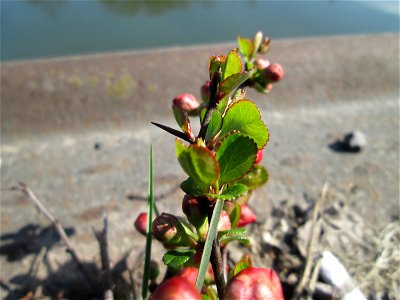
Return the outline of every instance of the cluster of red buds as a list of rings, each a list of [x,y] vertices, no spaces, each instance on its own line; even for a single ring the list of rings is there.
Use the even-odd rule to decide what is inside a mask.
[[[253,39],[238,37],[239,49],[245,58],[246,62],[246,69],[256,68],[256,70],[248,82],[248,85],[256,88],[259,92],[268,93],[272,90],[273,85],[283,79],[285,74],[283,67],[277,63],[272,63],[267,59],[258,55],[263,55],[268,53],[270,49],[270,37],[263,37],[262,32],[257,32]]]

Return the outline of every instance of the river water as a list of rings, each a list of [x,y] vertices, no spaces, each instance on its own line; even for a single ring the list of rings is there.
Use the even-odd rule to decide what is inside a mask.
[[[187,45],[233,42],[238,35],[252,37],[257,30],[262,30],[273,39],[388,32],[399,32],[399,1],[391,1],[237,1],[129,1],[94,0],[83,1],[61,0],[54,1],[32,0],[17,1],[13,0],[1,0],[1,61],[63,56],[125,50],[134,50]]]

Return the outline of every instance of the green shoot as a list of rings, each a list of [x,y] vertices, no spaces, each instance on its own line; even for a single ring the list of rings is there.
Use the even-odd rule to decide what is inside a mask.
[[[152,145],[150,145],[149,154],[149,184],[148,197],[147,218],[146,241],[146,246],[145,259],[143,276],[142,285],[142,296],[143,300],[147,298],[148,287],[149,277],[150,265],[151,253],[152,233],[151,235],[152,216],[154,208],[153,180],[153,172],[152,149]]]

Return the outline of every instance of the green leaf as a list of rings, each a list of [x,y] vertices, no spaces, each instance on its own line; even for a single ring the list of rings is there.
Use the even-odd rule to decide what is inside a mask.
[[[254,103],[249,100],[240,100],[230,105],[227,110],[223,120],[223,123],[219,137],[220,140],[226,135],[233,131],[239,131],[243,135],[248,136],[256,142],[258,149],[262,149],[266,144],[269,138],[269,134],[267,128],[261,119],[260,113],[257,107]]]
[[[206,143],[214,137],[220,130],[222,126],[222,117],[221,113],[217,110],[215,110],[212,115],[211,118],[210,122],[207,129],[205,137]]]
[[[217,200],[214,208],[210,223],[209,230],[203,250],[201,261],[199,266],[199,270],[198,275],[196,282],[196,288],[200,291],[203,285],[205,277],[209,264],[213,241],[216,234],[218,223],[221,213],[223,206],[223,200]]]
[[[261,186],[267,182],[269,178],[269,175],[267,171],[264,166],[260,165],[257,165],[248,173],[243,177],[236,182],[238,183],[245,184],[248,188],[249,190],[253,190]]]
[[[220,84],[220,91],[227,95],[231,92],[237,88],[244,82],[251,77],[251,76],[255,70],[256,69],[251,69],[251,70],[240,73],[234,74],[224,79]]]
[[[208,194],[207,196],[217,199],[226,200],[232,200],[236,198],[246,194],[248,190],[246,185],[242,184],[236,184],[231,186],[230,186],[222,193],[218,195],[216,194]]]
[[[217,108],[213,113],[211,117],[210,122],[207,128],[207,133],[206,131],[205,139],[206,143],[210,140],[218,133],[221,128],[222,124],[222,115]],[[203,121],[207,110],[204,108],[200,110],[200,123],[201,125]]]
[[[166,265],[174,269],[178,269],[194,255],[196,251],[191,249],[175,249],[169,251],[165,253],[162,259],[165,265]]]
[[[229,280],[241,271],[248,268],[252,267],[252,263],[251,258],[248,254],[244,254],[240,261],[238,262],[232,270],[229,275]]]
[[[200,120],[200,125],[202,124],[206,113],[207,109],[206,107],[202,107],[200,110],[199,116]]]
[[[222,72],[222,78],[223,80],[230,76],[234,74],[240,73],[242,70],[242,62],[240,57],[237,51],[237,49],[234,49],[229,52],[226,58],[225,64],[223,65]]]
[[[195,196],[201,196],[206,194],[207,190],[202,190],[191,177],[189,177],[184,181],[182,182],[180,186],[183,191],[187,194]]]
[[[247,58],[250,59],[254,51],[254,47],[253,43],[250,39],[246,38],[241,38],[243,37],[238,36],[238,40],[239,50],[242,55]]]
[[[223,115],[224,115],[226,109],[228,105],[229,99],[229,95],[226,95],[222,100],[221,99],[217,105],[216,111],[217,110],[218,110],[222,116]]]
[[[222,238],[223,236],[232,235],[242,235],[247,233],[247,229],[245,228],[232,228],[232,229],[221,231],[218,232],[218,239]]]
[[[188,116],[188,114],[180,108],[176,106],[173,106],[173,110],[174,116],[178,124],[182,130],[188,137],[193,136],[192,130]]]
[[[233,241],[238,241],[242,244],[245,245],[249,245],[250,243],[250,241],[248,237],[241,235],[233,235],[231,236],[227,236],[220,239],[219,242],[226,245],[227,244]]]
[[[153,166],[152,149],[152,145],[150,145],[149,156],[149,175],[148,192],[147,215],[146,239],[145,258],[144,265],[144,269],[142,283],[142,298],[145,299],[147,298],[148,286],[150,274],[151,249],[152,243],[152,237],[151,230],[153,217],[152,217],[154,206],[154,201],[153,178]]]
[[[219,175],[219,166],[214,154],[212,151],[205,147],[200,146],[196,144],[192,144],[188,147],[185,147],[181,141],[177,139],[176,142],[176,154],[179,162],[182,168],[196,183],[202,190],[206,189],[217,182]]]
[[[252,193],[252,192],[250,189],[247,194],[236,199],[235,200],[235,204],[236,204],[240,205],[245,204],[250,200]]]
[[[222,143],[218,149],[216,155],[220,168],[220,172],[219,185],[221,186],[224,184],[238,179],[245,175],[253,166],[255,162],[257,151],[257,146],[253,140],[245,136],[238,133],[234,133],[227,136],[222,142]]]
[[[232,202],[226,201],[224,204],[224,210],[228,212],[231,223],[231,227],[234,228],[236,227],[240,219],[241,212],[241,208],[237,201],[230,201]]]
[[[198,240],[198,236],[193,232],[192,227],[184,218],[180,217],[178,217],[179,221],[179,225],[184,231],[193,241],[197,241]]]
[[[225,244],[229,243],[229,242],[237,240],[246,245],[250,243],[250,239],[246,236],[247,230],[244,228],[234,228],[232,229],[218,232],[218,239],[220,243]]]

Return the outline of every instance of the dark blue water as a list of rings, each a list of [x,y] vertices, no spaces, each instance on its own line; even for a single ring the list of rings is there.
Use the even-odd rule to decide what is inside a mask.
[[[227,1],[115,1],[107,0],[75,1],[69,0],[47,1],[33,0],[29,1],[1,0],[1,60],[14,60],[93,53],[121,50],[134,50],[184,45],[228,42],[233,42],[238,35],[252,37],[256,31],[261,30],[274,39],[296,37],[320,36],[390,32],[399,32],[399,1],[393,1]]]

